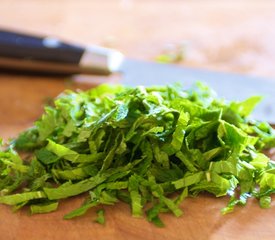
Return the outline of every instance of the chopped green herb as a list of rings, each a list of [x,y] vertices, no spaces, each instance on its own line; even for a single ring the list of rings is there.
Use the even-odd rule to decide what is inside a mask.
[[[101,209],[97,211],[97,215],[96,222],[103,225],[105,222],[105,216],[104,215],[105,213],[104,209]]]
[[[85,92],[77,92],[67,91],[56,99],[53,106],[46,106],[44,115],[31,127],[5,146],[0,138],[0,203],[11,205],[15,211],[28,204],[32,213],[45,213],[57,210],[58,200],[86,193],[86,199],[80,207],[65,215],[63,219],[70,219],[84,214],[90,209],[99,205],[115,205],[119,200],[128,203],[131,207],[133,216],[142,217],[146,208],[146,216],[149,221],[160,227],[165,226],[160,217],[160,213],[172,212],[178,218],[183,212],[179,205],[185,198],[206,191],[218,197],[229,195],[230,200],[227,206],[221,210],[223,214],[233,211],[236,205],[245,205],[248,198],[253,197],[259,199],[260,207],[269,208],[272,201],[270,195],[275,192],[275,162],[269,159],[261,150],[275,146],[275,132],[269,124],[249,119],[249,115],[261,98],[253,97],[241,102],[227,102],[216,98],[212,90],[199,83],[195,88],[185,90],[180,86],[130,87],[103,85]],[[97,222],[104,224],[104,212],[101,208],[98,212]],[[28,159],[22,159],[16,151],[29,151]],[[147,202],[152,206],[147,209]]]
[[[270,208],[271,201],[271,197],[269,196],[264,196],[260,198],[260,206],[263,208]]]
[[[50,202],[48,203],[38,204],[34,204],[30,206],[30,209],[32,214],[43,213],[48,213],[56,210],[58,206],[58,202]]]

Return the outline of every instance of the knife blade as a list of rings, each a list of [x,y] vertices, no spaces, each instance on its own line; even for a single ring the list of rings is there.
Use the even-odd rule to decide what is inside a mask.
[[[123,73],[122,83],[126,85],[143,85],[147,86],[152,85],[169,84],[177,82],[182,83],[184,88],[188,88],[200,81],[212,88],[217,94],[217,98],[223,98],[227,100],[240,101],[253,96],[262,96],[263,98],[260,104],[257,106],[251,116],[257,120],[266,121],[275,125],[275,103],[274,99],[275,95],[275,79],[268,78],[254,77],[238,74],[218,72],[193,68],[185,67],[169,64],[162,64],[151,62],[140,61],[131,59],[125,59],[121,66],[121,70]]]
[[[275,103],[273,99],[275,95],[275,80],[273,79],[251,77],[245,75],[210,71],[173,65],[142,61],[126,58],[118,51],[95,46],[83,46],[76,44],[63,42],[55,38],[43,37],[39,37],[27,34],[4,30],[0,30],[0,68],[27,70],[37,72],[47,72],[75,74],[78,73],[88,74],[107,75],[116,72],[122,73],[121,83],[128,85],[143,85],[147,86],[151,85],[170,84],[176,82],[182,83],[184,87],[188,88],[196,82],[200,81],[205,83],[217,92],[218,97],[230,100],[243,100],[251,96],[260,95],[264,97],[263,101],[258,105],[253,113],[253,117],[257,119],[275,123]]]

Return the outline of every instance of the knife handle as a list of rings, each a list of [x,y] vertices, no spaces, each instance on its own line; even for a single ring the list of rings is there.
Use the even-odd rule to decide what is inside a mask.
[[[3,30],[0,29],[0,68],[31,71],[49,73],[55,73],[74,74],[78,73],[91,74],[107,75],[118,70],[123,60],[123,55],[119,52],[115,50],[95,46],[85,47],[79,45],[63,42],[55,38],[34,36],[26,34]]]

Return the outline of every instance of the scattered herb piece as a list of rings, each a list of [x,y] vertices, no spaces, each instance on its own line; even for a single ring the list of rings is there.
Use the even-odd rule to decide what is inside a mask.
[[[34,204],[30,206],[30,209],[32,214],[43,213],[48,213],[56,210],[58,206],[58,202],[50,202],[48,203],[38,204]]]
[[[184,41],[184,42],[177,44],[167,44],[164,48],[160,55],[158,55],[155,59],[157,62],[162,63],[180,63],[186,60],[187,53],[188,47],[188,43]]]
[[[105,215],[104,217],[105,212],[104,209],[101,209],[97,211],[97,215],[96,222],[103,225],[104,223],[105,225]]]

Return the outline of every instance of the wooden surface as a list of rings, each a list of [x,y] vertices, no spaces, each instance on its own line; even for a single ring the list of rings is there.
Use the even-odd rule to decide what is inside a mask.
[[[103,226],[93,222],[95,218],[95,210],[89,211],[85,216],[72,220],[62,220],[63,214],[80,205],[81,202],[79,198],[71,199],[62,202],[59,211],[49,214],[29,216],[26,211],[20,211],[14,214],[7,206],[1,206],[1,220],[0,225],[1,239],[26,239],[30,240],[45,239],[53,240],[68,239],[76,240],[80,239],[125,240],[137,240],[141,239],[146,240],[204,240],[209,239],[214,240],[241,239],[245,240],[274,239],[274,209],[270,210],[264,210],[259,208],[256,202],[252,201],[244,208],[238,208],[235,213],[222,216],[219,212],[221,208],[225,206],[227,199],[216,199],[211,196],[204,195],[198,198],[192,199],[188,199],[181,205],[185,213],[180,219],[170,215],[161,215],[166,224],[166,228],[157,228],[143,219],[134,218],[130,216],[130,208],[126,205],[121,203],[110,207],[105,207],[107,224]]]
[[[185,59],[181,64],[198,67],[219,70],[239,72],[263,76],[275,76],[275,47],[274,43],[275,35],[275,0],[235,0],[231,1],[225,0],[155,0],[60,0],[56,1],[42,0],[1,0],[0,9],[0,26],[54,36],[60,36],[67,39],[82,43],[100,44],[112,46],[122,51],[128,56],[143,59],[153,59],[164,51],[183,45],[185,49]]]
[[[39,0],[16,1],[12,0],[1,0],[0,9],[0,23],[2,27],[9,27],[51,35],[56,35],[79,42],[112,45],[130,56],[142,59],[153,59],[170,43],[178,44],[184,41],[189,41],[188,53],[185,60],[182,64],[206,68],[256,74],[275,77],[274,63],[275,59],[274,45],[269,42],[274,41],[275,29],[271,23],[275,21],[274,11],[275,7],[274,1],[247,1],[182,1],[178,0],[170,1],[153,0],[129,1],[125,0],[119,1],[61,0],[57,1]],[[70,221],[61,220],[63,215],[81,203],[81,198],[70,199],[62,202],[58,211],[54,213],[30,216],[26,209],[13,214],[9,207],[0,205],[0,239],[26,239],[30,240],[41,239],[125,239],[129,240],[142,239],[146,240],[195,239],[275,239],[275,206],[268,210],[260,209],[256,201],[251,200],[246,208],[237,208],[234,213],[224,216],[220,215],[220,209],[226,205],[227,198],[217,199],[209,195],[203,195],[198,198],[186,200],[182,205],[185,214],[179,219],[169,214],[162,216],[167,227],[158,229],[143,219],[131,218],[129,206],[122,204],[106,208],[107,224],[103,226],[94,223],[95,211],[91,210],[86,216]],[[51,97],[55,97],[66,88],[83,89],[91,87],[103,79],[91,78],[90,83],[79,81],[74,82],[55,77],[46,77],[11,75],[0,72],[0,135],[5,139],[16,136],[18,132],[31,125],[42,113],[44,103]],[[104,81],[113,81],[112,77]]]

